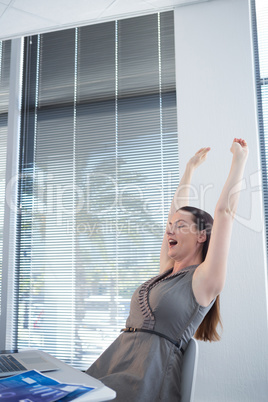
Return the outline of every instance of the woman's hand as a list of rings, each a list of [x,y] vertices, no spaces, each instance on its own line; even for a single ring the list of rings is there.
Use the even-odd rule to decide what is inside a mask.
[[[189,205],[189,194],[191,187],[191,181],[194,170],[202,163],[205,161],[208,151],[211,149],[209,148],[201,148],[189,161],[186,166],[185,171],[181,179],[178,187],[174,195],[169,211],[167,225],[171,219],[174,213],[180,208],[184,206]],[[165,233],[161,249],[160,258],[160,273],[164,272],[167,269],[172,267],[174,263],[172,259],[168,255],[169,248],[166,233]]]
[[[207,155],[208,151],[209,153],[210,147],[206,147],[208,148],[202,148],[198,151],[197,151],[193,157],[189,160],[188,165],[195,169],[196,168],[206,160]]]
[[[249,153],[247,142],[243,139],[239,139],[235,138],[233,141],[230,151],[233,153],[233,157],[238,160],[242,161],[246,161],[246,160],[248,156],[248,151]]]

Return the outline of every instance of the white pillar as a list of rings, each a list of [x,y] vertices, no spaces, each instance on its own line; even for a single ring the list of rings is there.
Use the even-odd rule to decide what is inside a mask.
[[[208,146],[212,148],[206,161],[195,174],[194,181],[200,199],[193,204],[202,207],[212,214],[229,170],[232,156],[229,150],[234,137],[244,138],[248,141],[250,153],[245,173],[245,188],[242,192],[233,231],[226,284],[221,296],[221,308],[224,329],[221,342],[212,344],[199,342],[200,349],[195,396],[195,402],[241,402],[266,401],[268,392],[267,268],[266,263],[265,233],[263,229],[263,215],[258,130],[256,114],[256,103],[251,28],[248,0],[216,0],[175,9],[175,33],[178,122],[180,164],[182,171],[190,155],[201,147]]]

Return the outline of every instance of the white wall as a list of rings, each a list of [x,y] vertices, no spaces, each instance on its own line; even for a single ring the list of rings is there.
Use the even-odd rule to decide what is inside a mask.
[[[200,199],[192,204],[205,209],[212,214],[221,190],[228,173],[232,156],[229,150],[234,137],[241,137],[247,139],[250,150],[250,154],[245,173],[245,189],[241,194],[238,212],[240,218],[235,221],[229,258],[227,281],[221,296],[221,309],[224,328],[221,341],[216,343],[199,342],[200,350],[195,398],[196,402],[215,402],[226,401],[243,402],[268,401],[268,349],[266,271],[266,260],[262,212],[262,195],[259,187],[261,176],[257,127],[249,5],[247,0],[216,0],[209,2],[177,8],[175,14],[176,69],[180,166],[182,171],[188,158],[202,146],[208,146],[212,148],[205,164],[195,174],[194,183]],[[209,186],[202,196],[202,187]]]

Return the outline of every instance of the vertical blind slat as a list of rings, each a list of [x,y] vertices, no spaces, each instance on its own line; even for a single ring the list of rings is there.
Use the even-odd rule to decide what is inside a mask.
[[[262,171],[265,221],[266,233],[266,246],[268,250],[268,173],[267,169],[268,151],[268,6],[267,2],[259,0],[251,0],[251,1],[253,36],[253,41],[256,85],[257,91],[257,101],[260,142],[260,150]]]
[[[5,193],[6,160],[7,146],[7,134],[8,116],[9,94],[10,70],[11,42],[10,40],[6,41],[0,41],[0,254],[0,284],[2,281],[2,255],[3,239],[4,217]],[[1,285],[0,287],[0,312],[1,310]]]

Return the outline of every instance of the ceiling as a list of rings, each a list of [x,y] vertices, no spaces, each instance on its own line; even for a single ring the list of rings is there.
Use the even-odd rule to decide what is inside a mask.
[[[0,39],[6,39],[62,29],[77,26],[87,25],[100,22],[151,13],[171,9],[177,6],[187,5],[211,0],[96,0],[0,0]]]

